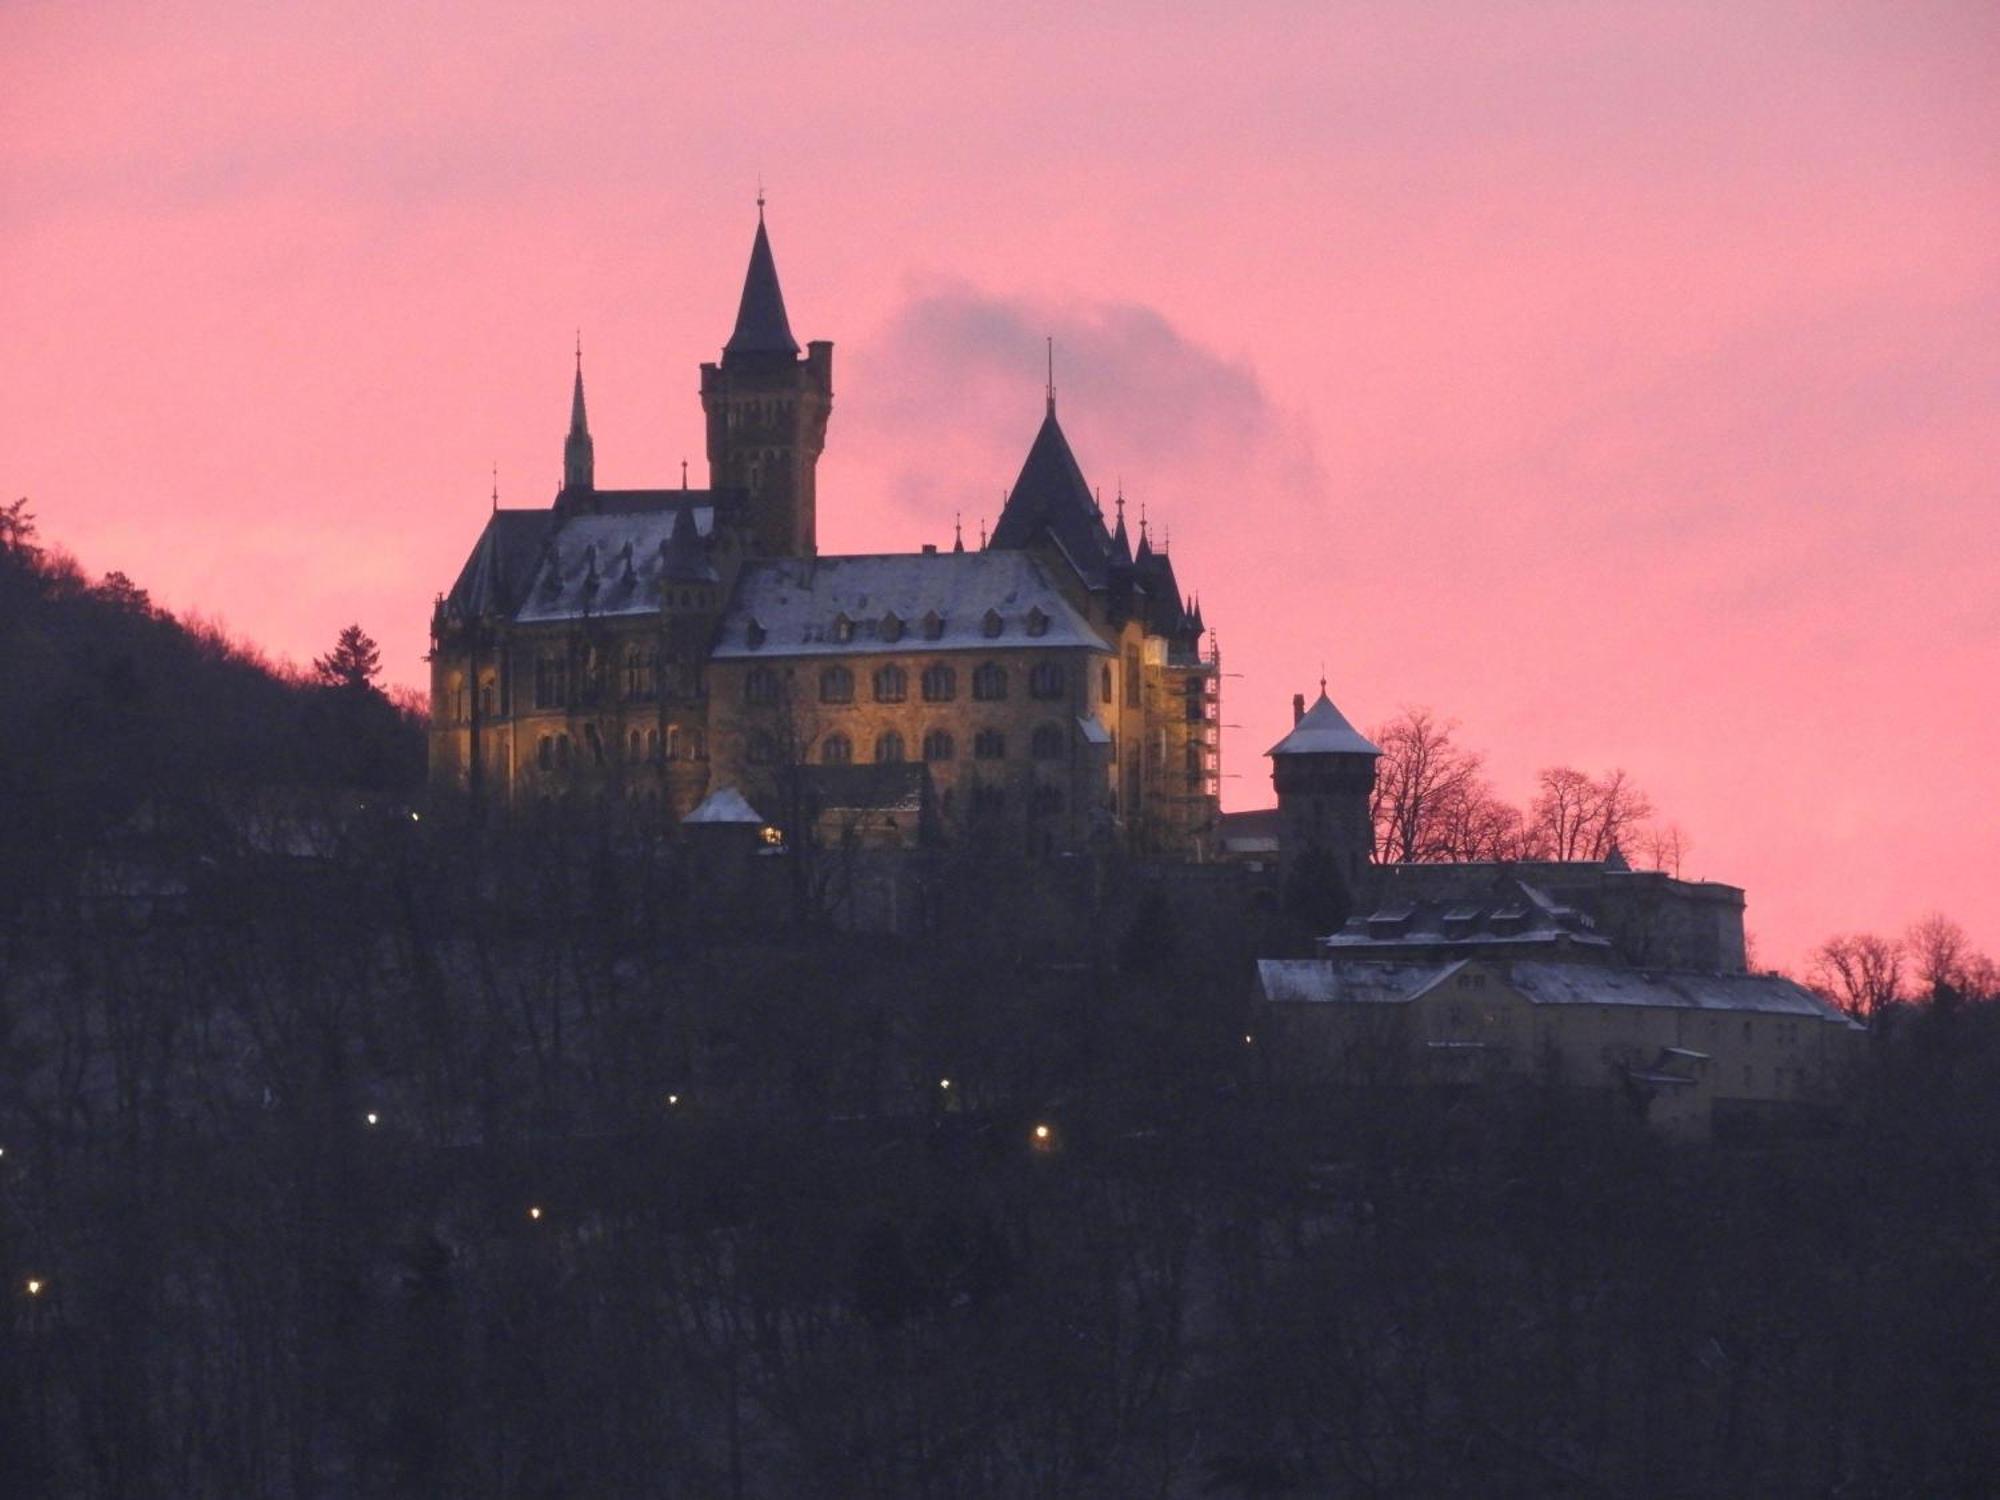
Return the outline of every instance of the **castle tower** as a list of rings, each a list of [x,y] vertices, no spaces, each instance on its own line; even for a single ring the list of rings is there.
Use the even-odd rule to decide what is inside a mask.
[[[822,450],[831,401],[831,342],[813,341],[803,359],[791,333],[764,223],[761,197],[758,223],[735,327],[719,361],[701,366],[701,396],[706,419],[711,488],[747,490],[751,552],[761,556],[813,556],[816,552],[816,464]]]
[[[1373,826],[1369,808],[1380,750],[1354,729],[1326,695],[1323,681],[1317,701],[1308,709],[1301,694],[1294,697],[1294,729],[1269,751],[1280,817],[1280,860],[1288,876],[1309,862],[1316,874],[1322,871],[1341,887],[1344,907],[1359,896],[1373,850]]]
[[[564,466],[563,493],[567,496],[584,495],[594,490],[594,446],[587,427],[580,347],[580,341],[577,349],[570,426],[564,445]]]

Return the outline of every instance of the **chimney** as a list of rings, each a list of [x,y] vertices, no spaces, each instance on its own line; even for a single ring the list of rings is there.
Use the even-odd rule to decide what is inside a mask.
[[[927,543],[922,545],[922,555],[931,556],[937,555],[938,551],[937,545],[932,543]]]
[[[1303,693],[1293,695],[1293,712],[1295,725],[1303,719],[1305,711],[1305,699]]]

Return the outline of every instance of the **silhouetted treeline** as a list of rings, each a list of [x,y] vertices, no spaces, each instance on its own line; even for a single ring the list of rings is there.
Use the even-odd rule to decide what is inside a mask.
[[[224,857],[172,904],[48,903],[61,917],[11,931],[4,997],[0,1252],[10,1316],[0,1323],[0,1440],[17,1493],[141,1496],[1003,1496],[1485,1494],[1973,1494],[1999,1464],[2000,1306],[1991,1270],[2000,1201],[2000,1014],[1986,1004],[1911,1009],[1821,1134],[1749,1147],[1671,1149],[1644,1133],[1616,1098],[1543,1087],[1363,1096],[1328,1088],[1305,1060],[1267,1056],[1246,1006],[1245,961],[1261,939],[1188,920],[1151,898],[1105,902],[1085,941],[1053,942],[1023,923],[1045,876],[1031,863],[956,861],[931,934],[909,941],[689,917],[694,868],[675,847],[561,823],[504,838],[430,817],[373,823],[326,858]],[[1098,891],[1144,885],[1144,868],[1107,866]]]
[[[40,546],[26,501],[0,506],[0,872],[0,910],[32,895],[48,864],[72,866],[111,839],[170,827],[188,836],[226,837],[256,803],[305,793],[341,789],[402,797],[415,793],[423,774],[423,725],[367,683],[339,685],[281,671],[214,625],[183,621],[153,606],[145,591],[120,572],[90,583],[68,557]]]

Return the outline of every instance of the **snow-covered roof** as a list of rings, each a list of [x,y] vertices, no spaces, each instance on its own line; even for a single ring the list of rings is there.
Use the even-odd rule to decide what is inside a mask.
[[[1292,731],[1266,753],[1270,756],[1339,753],[1379,756],[1382,752],[1351,725],[1330,700],[1323,688],[1318,699],[1297,722]]]
[[[763,824],[765,820],[734,787],[722,787],[713,791],[682,820],[685,824]]]
[[[718,659],[965,650],[987,652],[1021,649],[1078,647],[1107,652],[1104,642],[1063,596],[1033,556],[1021,551],[844,556],[760,561],[745,564],[712,654]]]
[[[1094,745],[1107,746],[1112,742],[1109,730],[1097,719],[1089,714],[1077,717],[1078,727],[1086,742]]]
[[[1402,1003],[1409,1001],[1465,962],[1422,964],[1358,961],[1259,959],[1258,972],[1263,999],[1276,1003],[1331,1003],[1360,1004]]]
[[[1501,981],[1536,1005],[1626,1006],[1799,1016],[1851,1026],[1838,1010],[1794,981],[1775,975],[1652,972],[1578,963],[1513,962],[1489,966]],[[1344,959],[1258,961],[1263,998],[1273,1002],[1365,1004],[1401,1003],[1413,1000],[1476,959],[1444,964]]]
[[[1536,1004],[1623,1005],[1795,1015],[1844,1023],[1848,1020],[1837,1009],[1795,981],[1772,974],[1710,974],[1648,971],[1572,964],[1519,962],[1511,965],[1505,981]]]
[[[716,573],[703,561],[697,565],[702,577],[687,576],[685,562],[671,546],[676,521],[684,509],[691,514],[696,534],[705,540],[714,531],[714,505],[692,503],[687,506],[577,514],[565,517],[544,545],[515,616],[520,623],[538,623],[590,616],[609,617],[658,613],[665,583],[715,581]]]

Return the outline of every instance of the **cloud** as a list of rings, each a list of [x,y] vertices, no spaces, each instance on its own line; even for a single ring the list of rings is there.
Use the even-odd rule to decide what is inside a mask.
[[[850,421],[858,429],[853,446],[872,455],[889,496],[906,515],[935,523],[949,508],[991,519],[1024,457],[1042,413],[1046,339],[1054,340],[1055,382],[1063,425],[1092,483],[1104,491],[1107,509],[1118,487],[1156,516],[1200,530],[1229,491],[1250,486],[1312,508],[1323,498],[1327,483],[1301,421],[1275,403],[1251,365],[1196,343],[1155,308],[1136,302],[1046,302],[991,294],[961,282],[916,284],[858,356]]]

